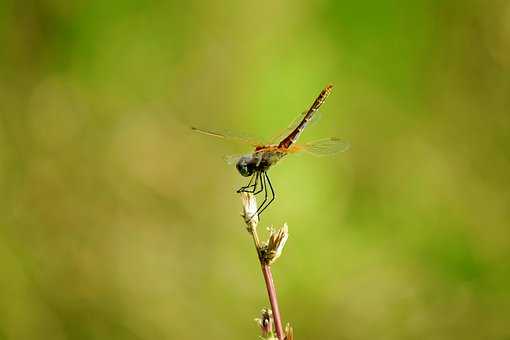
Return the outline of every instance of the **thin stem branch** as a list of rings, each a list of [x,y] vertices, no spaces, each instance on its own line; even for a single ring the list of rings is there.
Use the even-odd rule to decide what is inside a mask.
[[[278,339],[283,340],[284,338],[283,328],[279,308],[274,282],[270,266],[271,265],[265,264],[260,252],[260,243],[258,235],[256,228],[253,228],[251,234],[253,238],[261,266],[262,271],[271,306],[275,329]]]
[[[284,333],[277,299],[276,290],[271,270],[270,264],[274,262],[280,255],[288,236],[288,229],[286,224],[277,232],[271,231],[271,235],[268,243],[261,244],[257,231],[257,226],[259,221],[257,213],[257,205],[254,195],[246,193],[242,193],[242,199],[244,211],[243,215],[247,228],[253,239],[262,271],[271,307],[276,335],[279,340],[284,340]]]
[[[256,228],[250,233],[252,235],[257,252],[260,260],[260,242]]]
[[[284,339],[282,323],[278,304],[275,287],[270,266],[266,264],[262,264],[262,270],[267,290],[272,310],[273,318],[276,332],[278,339],[282,340]]]

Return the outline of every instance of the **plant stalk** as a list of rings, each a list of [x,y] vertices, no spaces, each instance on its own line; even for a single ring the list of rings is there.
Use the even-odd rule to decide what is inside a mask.
[[[277,299],[276,290],[271,270],[270,265],[266,264],[263,260],[260,253],[260,243],[256,227],[251,233],[255,244],[261,266],[262,271],[272,311],[276,334],[279,340],[284,340],[284,335],[279,307]]]
[[[275,326],[276,334],[279,340],[283,340],[284,339],[283,335],[283,331],[281,318],[277,299],[275,286],[274,283],[270,266],[266,264],[262,264],[262,270],[267,290],[272,310],[273,318]]]
[[[244,211],[242,215],[247,226],[247,231],[251,234],[255,246],[262,271],[272,311],[272,318],[274,323],[274,327],[278,340],[284,340],[285,335],[283,329],[281,317],[277,299],[276,291],[270,265],[279,257],[288,237],[288,228],[286,224],[276,232],[272,231],[267,243],[261,244],[257,231],[257,227],[259,220],[257,213],[257,206],[255,196],[250,193],[242,193],[241,197]]]

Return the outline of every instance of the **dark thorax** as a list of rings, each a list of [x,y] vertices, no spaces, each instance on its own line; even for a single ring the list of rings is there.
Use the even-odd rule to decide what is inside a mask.
[[[260,149],[249,155],[242,156],[238,161],[236,165],[237,169],[241,175],[247,177],[251,175],[256,172],[265,172],[273,165],[285,155],[285,153],[277,150]]]

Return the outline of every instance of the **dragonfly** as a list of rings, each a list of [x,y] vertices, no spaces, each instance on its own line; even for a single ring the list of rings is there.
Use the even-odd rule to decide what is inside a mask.
[[[192,130],[201,134],[223,139],[241,142],[249,144],[254,148],[252,152],[248,154],[229,156],[225,157],[228,163],[235,164],[237,171],[244,177],[250,177],[249,182],[237,190],[237,193],[246,192],[256,195],[262,193],[264,194],[264,199],[254,215],[260,216],[269,206],[275,199],[275,191],[268,174],[268,170],[279,161],[287,155],[302,152],[306,152],[318,156],[329,155],[348,150],[350,146],[349,143],[338,138],[334,137],[327,138],[303,144],[298,144],[297,142],[303,131],[317,116],[318,111],[332,91],[334,85],[327,85],[320,93],[308,110],[299,115],[297,119],[282,133],[275,138],[273,143],[261,143],[252,139],[231,134],[200,129],[195,127],[191,127]]]

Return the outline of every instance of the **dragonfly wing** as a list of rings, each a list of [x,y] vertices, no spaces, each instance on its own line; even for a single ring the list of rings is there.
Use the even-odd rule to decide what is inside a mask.
[[[232,155],[227,155],[223,157],[224,160],[227,164],[232,165],[236,163],[244,154],[236,154]]]
[[[252,145],[253,147],[261,144],[257,140],[257,139],[249,136],[237,135],[233,133],[223,131],[219,131],[207,130],[194,127],[191,127],[191,130],[201,134],[231,141],[234,141]]]
[[[313,155],[320,156],[324,156],[347,151],[350,147],[350,143],[335,137],[331,137],[329,138],[323,139],[296,146],[300,149]]]

